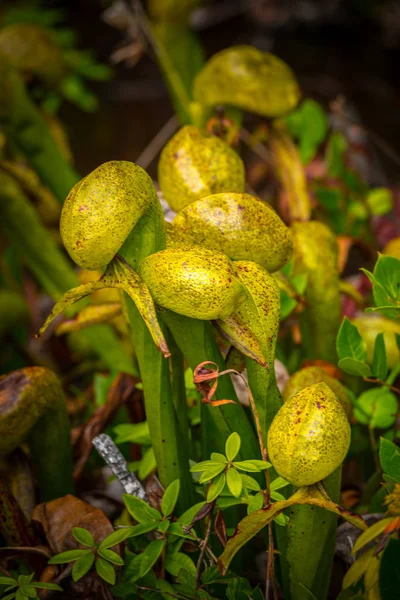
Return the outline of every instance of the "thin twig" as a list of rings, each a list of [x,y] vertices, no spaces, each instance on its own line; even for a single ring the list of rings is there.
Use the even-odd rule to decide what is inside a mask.
[[[260,158],[269,165],[272,166],[272,162],[270,154],[266,146],[259,142],[254,143],[252,140],[251,133],[246,129],[242,127],[240,130],[240,137],[245,144]]]
[[[350,114],[343,108],[343,102],[339,99],[331,102],[330,107],[333,113],[339,115],[352,122],[357,124],[361,129],[363,129],[382,151],[394,162],[400,165],[400,154],[379,134],[362,124]]]
[[[157,155],[161,150],[167,141],[169,140],[179,127],[179,123],[175,115],[168,120],[153,138],[136,160],[135,163],[144,169],[147,169]]]
[[[392,391],[398,394],[400,394],[400,389],[395,386],[391,385],[384,381],[377,378],[375,378],[363,377],[364,381],[371,383],[382,385],[389,388]]]
[[[208,544],[208,541],[211,533],[212,521],[212,510],[208,515],[208,520],[206,532],[204,540],[201,546],[200,554],[198,560],[196,570],[196,590],[200,585],[201,567]],[[212,503],[215,504],[215,501]]]

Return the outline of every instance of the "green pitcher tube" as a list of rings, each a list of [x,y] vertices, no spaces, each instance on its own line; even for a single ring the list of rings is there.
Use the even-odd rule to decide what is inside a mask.
[[[338,249],[335,235],[325,224],[315,221],[308,222],[297,222],[292,225],[293,241],[293,261],[295,274],[301,273],[307,274],[308,278],[305,293],[305,297],[308,304],[303,311],[301,324],[302,342],[308,359],[321,359],[332,363],[336,363],[336,339],[341,319],[338,260]]]
[[[47,368],[39,367],[28,367],[0,377],[0,455],[6,455],[25,442],[29,444],[42,501],[47,501],[73,492],[72,465],[72,457],[70,439],[70,426],[67,412],[66,401],[61,385],[55,374]]]

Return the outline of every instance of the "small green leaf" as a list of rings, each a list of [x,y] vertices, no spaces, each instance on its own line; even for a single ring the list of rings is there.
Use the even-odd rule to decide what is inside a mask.
[[[120,424],[113,428],[113,431],[116,435],[115,443],[118,444],[129,442],[141,445],[150,446],[151,444],[151,438],[149,430],[148,422],[145,421],[140,423],[134,424]]]
[[[85,555],[78,559],[75,563],[72,570],[72,578],[74,582],[80,580],[91,568],[93,564],[95,558],[94,553],[88,551]]]
[[[167,519],[160,522],[157,528],[159,532],[164,533],[167,531],[168,531],[170,525],[170,521]]]
[[[132,531],[134,527],[130,528],[118,529],[105,538],[100,544],[99,548],[110,548],[122,542],[128,538],[132,536]]]
[[[284,501],[285,499],[285,497],[283,495],[276,491],[271,491],[271,498],[276,501]]]
[[[383,519],[377,522],[372,525],[358,537],[352,549],[352,553],[354,554],[357,552],[370,542],[374,540],[377,536],[381,535],[386,528],[389,523],[393,520],[393,517]]]
[[[219,495],[222,491],[225,485],[226,479],[225,473],[221,473],[220,475],[215,478],[211,484],[207,494],[207,502],[211,502],[215,500]]]
[[[373,275],[365,269],[361,269],[369,278],[373,285],[373,294],[375,303],[377,307],[384,307],[379,309],[381,313],[393,319],[399,319],[400,303],[400,260],[395,257],[379,254],[378,260],[375,265]]]
[[[225,453],[228,460],[232,462],[237,455],[240,449],[241,444],[241,440],[239,434],[235,432],[233,432],[226,441],[225,448]]]
[[[358,582],[363,576],[368,568],[370,562],[373,558],[373,555],[377,547],[373,547],[363,552],[351,566],[345,575],[342,583],[343,589],[346,589]]]
[[[128,511],[135,520],[139,523],[143,523],[148,522],[152,520],[160,520],[162,517],[161,513],[157,510],[151,507],[145,502],[137,497],[126,494],[123,495],[125,505]]]
[[[7,596],[2,597],[2,600],[12,600],[16,598],[16,594],[18,591],[17,589],[17,592],[14,592],[10,594],[5,595]],[[26,600],[25,599],[22,595],[22,600]]]
[[[175,507],[179,494],[180,487],[180,483],[179,479],[176,479],[168,486],[164,493],[161,504],[161,511],[164,516],[170,516],[172,513]]]
[[[286,526],[289,522],[289,517],[286,515],[282,513],[281,514],[274,518],[274,522],[281,526]]]
[[[18,576],[18,583],[21,584],[27,584],[31,582],[34,576],[34,572],[33,572],[29,575],[24,575],[22,574]]]
[[[77,550],[72,550],[61,553],[54,556],[49,560],[48,564],[62,564],[74,561],[79,559],[88,554],[92,554],[91,550],[75,549]]]
[[[0,576],[0,585],[12,585],[17,586],[18,584],[18,583],[15,579],[8,577],[4,576]]]
[[[260,490],[260,486],[258,482],[252,477],[249,476],[242,472],[241,476],[243,484],[244,487],[249,490],[254,491],[258,491]]]
[[[108,561],[120,566],[124,565],[124,561],[121,556],[120,556],[115,552],[109,549],[105,548],[99,548],[98,550],[98,554],[103,558]]]
[[[182,538],[189,539],[193,539],[193,535],[185,533],[184,528],[185,530],[185,526],[181,523],[175,522],[176,523],[171,523],[168,531],[170,535],[175,535]]]
[[[386,474],[400,484],[400,450],[395,444],[388,440],[381,438],[380,449],[379,455],[382,468],[385,474]]]
[[[191,558],[187,555],[179,552],[175,552],[166,556],[165,567],[166,571],[175,577],[177,577],[179,573],[182,569],[194,575],[196,574],[196,567],[194,563]]]
[[[143,553],[140,568],[140,577],[142,577],[148,573],[153,566],[157,561],[161,554],[164,548],[165,544],[165,540],[155,540],[148,545]]]
[[[372,214],[380,216],[386,214],[392,210],[393,206],[393,195],[392,191],[387,188],[376,188],[368,191],[366,199],[366,202]]]
[[[226,464],[228,462],[226,456],[220,453],[215,453],[215,452],[211,454],[211,460],[214,462],[219,462],[224,463]]]
[[[395,422],[397,410],[397,400],[393,393],[387,388],[377,387],[368,390],[360,395],[354,405],[354,416],[360,423],[375,428],[385,429],[392,426]]]
[[[248,504],[247,509],[247,514],[251,514],[251,513],[261,509],[263,507],[264,501],[263,495],[260,493],[258,493],[253,496]]]
[[[103,580],[112,585],[114,585],[116,580],[116,576],[115,569],[111,564],[102,558],[97,558],[95,564],[96,572]]]
[[[47,589],[57,591],[63,591],[61,587],[58,585],[53,583],[41,582],[34,582],[30,584],[34,587],[40,589]]]
[[[388,371],[387,359],[386,350],[383,332],[380,332],[377,336],[375,340],[373,360],[372,367],[372,375],[382,381],[386,379]]]
[[[214,467],[210,467],[205,471],[204,471],[200,477],[199,481],[200,483],[204,483],[212,479],[220,474],[226,467],[226,465],[222,463],[214,463],[215,465]]]
[[[259,472],[264,469],[270,468],[271,464],[267,462],[263,461],[253,460],[247,460],[245,461],[236,461],[233,463],[234,467],[240,470],[248,472]]]
[[[367,349],[365,341],[362,338],[356,326],[345,316],[339,330],[336,344],[337,348],[337,352],[339,359],[351,358],[362,363],[366,361],[367,357]]]
[[[154,521],[156,520],[145,523],[142,523],[129,528],[130,532],[128,538],[135,537],[145,534],[158,528],[160,521]]]
[[[270,489],[271,491],[280,489],[286,487],[290,483],[281,477],[276,477],[270,484]]]
[[[338,363],[339,368],[348,373],[352,375],[357,375],[363,377],[371,377],[371,370],[368,364],[364,362],[354,359],[350,357],[345,357],[347,358],[340,359]]]
[[[228,488],[231,493],[235,498],[239,498],[242,492],[243,484],[242,479],[239,473],[234,469],[232,468],[227,471],[226,476],[226,481]]]
[[[74,527],[72,530],[73,537],[81,544],[90,547],[94,547],[95,543],[94,539],[90,532],[83,528],[78,527]]]
[[[269,462],[261,460],[255,459],[245,461],[241,461],[240,464],[244,464],[245,463],[254,465],[259,471],[267,469],[271,467],[272,466]]]
[[[20,592],[24,594],[26,597],[31,598],[37,598],[37,594],[36,590],[32,586],[28,584],[25,584],[20,587]]]
[[[195,473],[198,472],[202,472],[210,468],[213,468],[217,466],[221,461],[207,460],[208,461],[203,461],[194,465],[190,468],[190,471]]]

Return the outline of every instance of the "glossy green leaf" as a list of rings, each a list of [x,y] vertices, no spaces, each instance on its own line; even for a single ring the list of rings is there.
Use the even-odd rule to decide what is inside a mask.
[[[270,490],[272,491],[276,490],[281,489],[289,485],[289,482],[283,478],[281,477],[276,477],[270,484]]]
[[[395,257],[379,254],[378,260],[375,265],[373,273],[371,273],[365,269],[361,269],[369,278],[373,285],[373,293],[375,304],[381,313],[391,318],[395,319],[399,319],[400,303],[400,260]]]
[[[120,556],[115,552],[109,549],[105,548],[99,548],[98,553],[99,556],[108,561],[114,564],[121,566],[124,564],[124,561],[121,556]]]
[[[233,432],[226,441],[225,448],[225,453],[228,461],[233,461],[237,455],[240,449],[241,444],[241,440],[239,435],[235,432]]]
[[[300,155],[304,165],[314,158],[319,146],[325,139],[328,129],[328,124],[327,117],[324,110],[318,103],[311,99],[305,99],[297,109],[284,118],[286,125],[291,133],[299,142]]]
[[[114,585],[116,580],[116,576],[115,569],[108,561],[101,558],[96,558],[95,568],[97,573],[103,580],[112,585]]]
[[[189,573],[195,575],[196,573],[196,567],[192,559],[187,555],[179,552],[175,552],[166,556],[165,567],[168,573],[176,577],[178,576],[179,572],[183,569]]]
[[[42,589],[46,589],[58,591],[62,591],[62,588],[58,585],[53,583],[43,582],[32,582],[31,585],[36,588]]]
[[[129,536],[127,537],[136,537],[144,534],[154,530],[158,528],[160,521],[153,520],[153,521],[144,522],[129,528],[130,532]]]
[[[257,460],[246,460],[244,461],[236,461],[233,463],[236,468],[243,471],[252,472],[259,472],[263,470],[267,469],[271,467],[271,463],[265,461]]]
[[[171,515],[174,509],[179,495],[180,487],[180,481],[177,479],[170,484],[165,491],[162,499],[161,506],[161,511],[164,516],[168,516]]]
[[[346,589],[353,585],[363,577],[364,573],[368,569],[369,563],[373,557],[376,548],[371,548],[363,552],[351,566],[345,575],[343,581],[343,588]]]
[[[127,509],[131,516],[139,523],[144,523],[148,522],[152,520],[160,520],[162,517],[161,513],[157,510],[151,507],[145,502],[137,497],[126,494],[123,495],[124,502]]]
[[[220,453],[213,452],[211,455],[211,459],[214,463],[215,462],[227,463],[227,459],[226,456]]]
[[[35,589],[35,588],[28,584],[23,584],[19,589],[22,594],[29,598],[35,598],[37,597],[37,593]]]
[[[165,540],[154,540],[147,546],[143,553],[140,568],[140,578],[147,574],[156,562],[160,556],[162,552],[165,545]]]
[[[131,537],[133,528],[124,528],[118,529],[105,538],[100,544],[99,548],[110,548],[122,542],[128,538]]]
[[[182,538],[189,539],[193,539],[193,535],[185,532],[185,526],[179,522],[175,522],[170,524],[168,531],[169,531],[169,535],[175,535]]]
[[[348,147],[348,143],[344,135],[339,132],[335,132],[329,137],[325,157],[325,161],[329,175],[333,177],[341,177],[345,169],[345,153]]]
[[[209,468],[213,468],[217,466],[222,461],[206,460],[208,461],[203,461],[196,464],[191,467],[190,471],[193,472],[201,472],[206,470]]]
[[[162,533],[166,533],[166,531],[168,531],[170,525],[170,521],[167,519],[160,522],[157,528],[158,531]]]
[[[385,474],[386,474],[400,484],[400,449],[392,442],[383,438],[381,438],[379,455],[381,466]]]
[[[24,575],[22,574],[18,576],[18,583],[21,584],[27,584],[31,582],[34,576],[34,572],[33,572],[29,575]]]
[[[385,429],[392,426],[395,422],[397,410],[397,400],[394,394],[386,387],[375,387],[361,394],[356,401],[354,407],[354,416],[361,424],[368,425],[373,428],[378,428]]]
[[[90,551],[80,558],[74,563],[72,571],[72,578],[74,582],[80,580],[91,568],[95,559],[95,554]]]
[[[228,488],[231,493],[235,498],[239,498],[242,492],[243,484],[242,479],[239,473],[234,469],[232,468],[227,471],[226,476],[226,481]]]
[[[386,379],[388,371],[387,359],[384,335],[381,331],[377,336],[375,340],[373,360],[372,367],[372,375],[382,381]]]
[[[351,358],[362,363],[366,361],[367,355],[367,349],[365,341],[362,338],[356,326],[352,324],[348,318],[344,316],[337,338],[336,347],[337,345],[337,352],[339,359]]]
[[[368,206],[372,214],[380,216],[386,214],[392,210],[393,206],[393,193],[390,189],[381,187],[383,188],[375,188],[368,191],[366,199],[367,206]]]
[[[91,550],[78,549],[74,550],[71,550],[58,554],[54,556],[49,560],[49,564],[62,564],[70,562],[77,560],[85,555],[92,554]]]
[[[372,525],[358,537],[353,547],[352,552],[354,554],[357,552],[370,542],[383,533],[387,526],[394,518],[385,518],[378,521]]]
[[[120,444],[125,442],[129,442],[141,445],[151,445],[151,438],[149,430],[148,422],[146,421],[140,423],[134,424],[126,423],[120,424],[113,428],[114,433],[116,434],[115,443]]]
[[[204,471],[200,477],[200,483],[204,483],[212,479],[220,474],[226,468],[224,463],[216,463],[214,467],[210,467],[205,471]]]
[[[78,527],[74,527],[72,530],[73,537],[80,543],[83,545],[91,547],[94,546],[95,542],[93,537],[91,533],[85,529],[83,528]]]
[[[215,478],[212,482],[209,488],[207,495],[207,502],[211,502],[213,501],[219,496],[223,489],[225,485],[226,480],[226,476],[225,473],[222,473],[216,477]]]
[[[368,364],[366,363],[350,357],[347,357],[339,360],[338,364],[339,368],[348,373],[352,375],[357,375],[363,377],[369,377],[371,374],[371,370]]]
[[[18,584],[16,580],[12,578],[4,576],[0,576],[0,585],[12,585],[17,586]]]
[[[262,508],[264,503],[264,498],[262,494],[258,493],[253,496],[248,504],[247,509],[247,513],[248,515]]]
[[[248,490],[254,491],[258,491],[261,489],[259,484],[257,480],[256,480],[252,477],[245,474],[246,473],[241,473],[241,477],[243,482],[243,486]]]

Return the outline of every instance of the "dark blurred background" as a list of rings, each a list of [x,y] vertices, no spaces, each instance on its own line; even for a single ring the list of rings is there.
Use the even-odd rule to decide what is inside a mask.
[[[233,44],[251,44],[276,54],[292,67],[306,96],[312,97],[326,106],[340,94],[345,97],[352,111],[377,143],[378,158],[390,183],[398,183],[400,171],[399,111],[400,107],[400,2],[387,0],[211,0],[192,14],[192,25],[200,35],[207,56]],[[100,98],[100,109],[92,114],[85,114],[72,106],[65,105],[61,114],[68,128],[78,170],[84,174],[104,161],[112,159],[135,160],[173,113],[165,85],[151,53],[145,52],[134,66],[127,66],[126,62],[116,65],[113,80],[92,86]],[[108,62],[114,51],[124,43],[125,33],[105,22],[115,19],[115,9],[123,21],[124,0],[113,3],[99,0],[47,0],[44,5],[67,8],[67,23],[78,30],[81,47],[95,49],[98,60]],[[113,4],[114,13],[103,14]],[[154,163],[150,171],[154,176]]]

